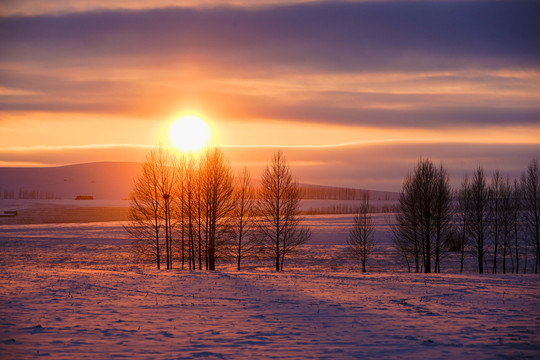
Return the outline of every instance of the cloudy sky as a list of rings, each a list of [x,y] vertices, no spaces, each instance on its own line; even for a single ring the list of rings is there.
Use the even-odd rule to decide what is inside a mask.
[[[246,1],[129,1],[7,0],[0,4],[0,166],[41,166],[112,160],[142,161],[148,148],[164,142],[169,124],[183,114],[198,114],[212,126],[212,143],[224,146],[234,165],[249,165],[255,176],[277,146],[282,148],[301,182],[399,191],[403,177],[422,156],[442,163],[450,170],[454,184],[480,164],[489,172],[496,168],[513,177],[520,174],[533,157],[540,157],[540,2],[536,1]]]

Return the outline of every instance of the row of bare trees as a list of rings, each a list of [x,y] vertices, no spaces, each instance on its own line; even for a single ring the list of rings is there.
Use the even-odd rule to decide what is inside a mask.
[[[503,272],[527,272],[528,249],[534,249],[534,272],[540,271],[540,172],[537,159],[533,159],[526,170],[518,180],[505,177],[496,169],[489,180],[482,167],[478,167],[470,178],[466,174],[459,189],[453,192],[450,188],[446,169],[441,165],[437,168],[429,159],[420,159],[413,173],[406,176],[399,201],[399,209],[393,229],[394,244],[411,272],[412,267],[415,272],[441,272],[441,258],[449,251],[460,251],[460,270],[463,272],[465,255],[471,254],[475,257],[479,274],[488,270],[492,273]]]
[[[140,257],[153,260],[159,270],[165,259],[166,269],[172,269],[175,262],[182,269],[216,270],[216,258],[235,257],[239,271],[246,256],[267,256],[275,259],[276,272],[282,270],[285,257],[310,238],[310,230],[299,225],[300,188],[295,180],[282,152],[276,152],[263,173],[261,188],[256,192],[246,168],[236,178],[223,151],[218,148],[210,148],[197,157],[191,154],[183,154],[159,148],[149,152],[140,176],[135,182],[131,198],[129,221],[126,229],[133,239],[133,251]]]
[[[538,165],[538,161],[534,159],[519,179],[512,179],[505,177],[496,169],[489,180],[482,167],[478,167],[473,174],[472,178],[465,177],[457,194],[457,211],[460,229],[462,234],[460,246],[462,255],[467,247],[471,249],[477,260],[478,273],[482,273],[489,269],[492,273],[503,272],[526,272],[528,267],[527,261],[528,257],[527,249],[534,248],[534,272],[539,272],[540,260],[539,227],[540,223],[540,171]],[[461,266],[463,270],[463,259]],[[520,264],[521,259],[525,260]]]

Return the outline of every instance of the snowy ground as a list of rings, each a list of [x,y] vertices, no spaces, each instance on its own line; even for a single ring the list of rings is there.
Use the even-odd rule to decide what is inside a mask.
[[[451,359],[540,358],[540,276],[536,275],[416,274],[403,273],[397,265],[388,266],[393,257],[388,246],[383,218],[379,219],[380,252],[372,265],[374,272],[361,275],[353,261],[342,258],[342,247],[350,217],[344,216],[308,217],[314,232],[313,242],[286,265],[286,272],[277,274],[271,271],[271,264],[251,265],[249,271],[235,272],[230,264],[220,264],[221,270],[214,272],[158,271],[131,258],[127,245],[129,241],[120,223],[0,226],[0,359],[24,359],[44,356],[56,359],[92,358],[179,359],[199,358],[220,359],[297,358],[336,359],[361,358],[446,358]]]

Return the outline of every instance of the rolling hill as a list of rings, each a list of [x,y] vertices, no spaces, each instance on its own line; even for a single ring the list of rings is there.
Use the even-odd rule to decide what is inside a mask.
[[[32,168],[0,167],[0,199],[74,199],[78,196],[90,196],[97,200],[116,200],[127,199],[132,188],[133,182],[141,173],[141,164],[136,162],[96,162],[55,167]],[[399,197],[399,193],[307,184],[301,184],[305,199],[316,200],[360,200],[365,192],[369,192],[371,200],[395,200]],[[257,187],[260,182],[255,179],[253,184]]]
[[[29,168],[14,168],[4,167],[0,168],[0,199],[74,199],[78,196],[92,196],[97,200],[118,200],[128,198],[135,178],[140,174],[142,164],[134,162],[98,162],[55,167]]]

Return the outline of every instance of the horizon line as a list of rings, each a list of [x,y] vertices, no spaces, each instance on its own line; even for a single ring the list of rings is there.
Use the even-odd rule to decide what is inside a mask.
[[[337,148],[348,147],[363,145],[392,143],[400,144],[467,144],[490,145],[500,144],[503,145],[509,144],[532,145],[538,145],[540,142],[484,142],[462,141],[448,141],[442,142],[427,140],[409,140],[390,139],[386,140],[371,140],[326,144],[230,144],[219,144],[206,146],[206,148],[214,147],[231,148],[289,148],[298,149]],[[145,144],[132,144],[108,143],[105,144],[69,145],[36,145],[28,146],[0,147],[0,152],[19,152],[44,151],[67,150],[71,149],[75,150],[92,149],[134,148],[148,149],[157,148],[161,146],[166,147],[174,147],[170,146]]]

